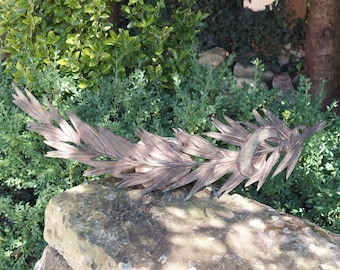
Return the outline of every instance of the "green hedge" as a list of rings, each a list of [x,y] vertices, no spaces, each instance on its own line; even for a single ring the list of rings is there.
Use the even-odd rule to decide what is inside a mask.
[[[259,58],[263,60],[267,68],[276,71],[288,71],[293,72],[297,71],[301,63],[285,46],[290,43],[291,49],[297,52],[304,47],[306,31],[306,23],[300,19],[295,19],[293,28],[287,22],[286,17],[285,0],[276,0],[264,10],[255,12],[249,9],[243,8],[243,1],[237,0],[220,1],[202,0],[197,0],[197,9],[210,14],[203,22],[204,27],[199,35],[200,47],[205,48],[210,48],[216,46],[224,48],[229,52],[237,55],[238,61],[247,64],[255,58]],[[289,63],[282,65],[279,64],[279,60],[283,53],[289,57]]]
[[[121,18],[128,22],[127,28],[111,24],[110,17],[115,1],[99,0],[94,1],[86,0],[53,1],[41,0],[30,1],[24,0],[13,1],[5,0],[0,3],[0,35],[4,35],[4,51],[7,55],[6,64],[6,71],[12,75],[17,84],[34,85],[40,77],[36,75],[36,70],[42,70],[52,63],[64,74],[75,78],[80,88],[93,87],[97,79],[104,75],[113,73],[117,77],[126,77],[137,67],[147,71],[150,80],[160,78],[165,86],[170,78],[166,75],[176,71],[183,73],[187,68],[188,59],[192,58],[192,48],[198,44],[197,35],[201,22],[207,15],[193,9],[194,0],[180,0],[176,7],[167,6],[163,0],[155,1],[132,0],[126,1],[121,6]]]

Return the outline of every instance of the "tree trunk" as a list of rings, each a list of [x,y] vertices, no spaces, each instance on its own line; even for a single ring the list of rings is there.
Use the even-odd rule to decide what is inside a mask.
[[[340,0],[310,0],[310,10],[307,19],[307,31],[305,52],[306,56],[305,71],[306,75],[311,78],[313,84],[311,91],[313,97],[316,97],[319,90],[320,82],[322,78],[326,79],[327,81],[325,92],[324,106],[328,105],[335,99],[340,99],[340,15]]]
[[[110,2],[112,6],[111,11],[111,13],[109,19],[112,24],[113,22],[114,28],[115,29],[119,29],[117,28],[121,27],[120,20],[120,3],[116,2],[113,3],[113,2],[114,1]]]

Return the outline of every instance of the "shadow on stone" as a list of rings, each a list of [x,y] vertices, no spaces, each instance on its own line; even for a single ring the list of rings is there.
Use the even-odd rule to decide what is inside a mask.
[[[72,269],[159,269],[163,270],[176,269],[336,269],[340,267],[340,236],[324,230],[309,222],[290,215],[280,213],[269,207],[238,195],[224,195],[220,198],[211,199],[211,192],[207,188],[195,194],[188,202],[183,200],[189,192],[184,188],[171,192],[164,193],[157,191],[142,196],[139,190],[117,190],[113,179],[105,179],[70,189],[51,200],[45,212],[45,229],[44,236],[49,246],[58,251]]]

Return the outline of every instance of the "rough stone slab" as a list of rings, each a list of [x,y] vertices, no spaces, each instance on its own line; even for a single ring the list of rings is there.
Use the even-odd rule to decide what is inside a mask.
[[[49,246],[46,246],[44,250],[41,258],[36,264],[34,268],[34,270],[73,270],[65,260],[56,250]]]
[[[277,87],[280,90],[284,92],[294,91],[294,87],[292,83],[292,79],[291,78],[287,72],[283,72],[274,75],[272,83],[273,87]]]
[[[201,65],[206,65],[211,66],[215,68],[221,67],[222,64],[226,61],[229,54],[227,51],[222,48],[218,47],[215,47],[211,49],[200,53],[198,63]]]
[[[238,87],[241,88],[243,87],[243,84],[254,86],[256,83],[256,81],[254,79],[238,77],[235,77],[236,81]],[[268,90],[268,86],[265,82],[261,82],[261,90]]]
[[[72,188],[57,196],[49,202],[45,214],[45,227],[44,236],[49,245],[58,251],[73,269],[112,269],[163,270],[184,269],[193,270],[226,269],[230,270],[251,269],[304,269],[308,270],[319,269],[340,269],[340,235],[328,232],[309,222],[290,215],[280,213],[267,206],[237,195],[225,195],[218,199],[211,199],[211,193],[206,189],[198,193],[188,201],[184,201],[187,191],[183,189],[170,193],[155,192],[142,196],[139,190],[117,190],[111,180],[103,180]]]
[[[236,63],[233,70],[233,74],[235,77],[239,77],[244,78],[254,79],[255,70],[255,66],[253,65],[249,66],[247,65],[245,66],[239,63]],[[271,83],[274,73],[270,70],[265,70],[261,79],[261,80],[266,83]]]

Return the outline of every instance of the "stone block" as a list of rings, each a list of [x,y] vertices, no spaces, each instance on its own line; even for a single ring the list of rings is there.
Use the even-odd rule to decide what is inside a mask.
[[[252,85],[254,85],[256,83],[254,79],[238,77],[236,77],[237,86],[241,88],[242,86],[243,88],[243,84]],[[262,82],[261,85],[261,90],[268,90],[268,85],[264,82]]]
[[[247,65],[245,66],[239,63],[236,63],[233,70],[233,75],[236,77],[247,78],[254,79],[255,70],[255,66],[252,65],[250,66]],[[261,79],[261,80],[268,84],[270,84],[274,74],[271,70],[265,70]]]
[[[209,50],[203,52],[199,54],[199,58],[198,63],[202,65],[206,65],[211,66],[215,68],[217,68],[219,67],[226,61],[229,54],[227,51],[222,48],[218,47],[216,47]]]
[[[71,268],[84,270],[93,269],[110,270],[114,269],[161,270],[186,269],[298,269],[302,270],[325,269],[340,269],[340,235],[326,231],[312,223],[294,216],[278,212],[272,208],[236,194],[213,198],[211,191],[207,188],[199,192],[188,201],[183,201],[188,192],[185,187],[170,193],[158,191],[144,195],[138,190],[116,190],[113,180],[107,179],[71,188],[51,200],[46,208],[44,237],[49,246],[61,254]]]
[[[36,264],[34,268],[34,270],[74,270],[68,264],[63,257],[63,256],[59,254],[56,250],[49,246],[46,246],[44,250],[41,258]]]

